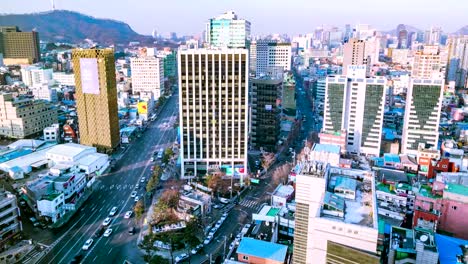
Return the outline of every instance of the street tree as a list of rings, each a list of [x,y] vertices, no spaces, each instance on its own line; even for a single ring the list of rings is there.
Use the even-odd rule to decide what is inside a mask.
[[[169,208],[176,209],[178,205],[180,196],[179,192],[177,190],[173,190],[171,189],[163,192],[159,201],[160,202],[165,204]]]
[[[134,212],[137,219],[140,219],[142,216],[144,212],[144,205],[142,200],[139,200],[136,204],[134,208]]]

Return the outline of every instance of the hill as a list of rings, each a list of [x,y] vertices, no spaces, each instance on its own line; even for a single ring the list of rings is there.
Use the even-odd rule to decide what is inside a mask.
[[[152,37],[141,35],[132,30],[129,25],[120,21],[105,19],[101,19],[75,12],[63,10],[56,10],[48,12],[25,14],[6,14],[0,15],[0,26],[17,26],[23,31],[30,31],[34,29],[38,32],[41,40],[52,42],[63,42],[78,43],[88,38],[100,44],[110,45],[111,44],[127,44],[131,41],[139,41],[143,43],[152,43]]]
[[[456,31],[454,34],[459,35],[468,35],[468,25],[466,26],[465,26]]]
[[[408,32],[420,32],[423,31],[419,29],[410,25],[406,25],[405,23],[405,27]],[[387,31],[385,31],[382,33],[389,34],[395,36],[397,35],[396,28],[395,26],[395,28]]]

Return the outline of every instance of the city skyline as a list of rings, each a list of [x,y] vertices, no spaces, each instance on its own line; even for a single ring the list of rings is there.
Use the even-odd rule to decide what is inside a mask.
[[[398,24],[403,23],[424,30],[432,26],[440,26],[446,33],[452,33],[463,27],[464,11],[468,9],[468,3],[458,2],[454,0],[447,0],[445,5],[439,6],[435,0],[429,1],[418,0],[409,2],[401,0],[394,1],[392,5],[388,4],[384,7],[379,3],[369,0],[354,1],[352,5],[343,1],[330,6],[325,2],[310,4],[306,1],[296,0],[286,6],[280,1],[276,0],[271,1],[259,0],[254,3],[243,0],[235,1],[227,1],[221,4],[212,0],[206,0],[202,6],[196,6],[180,0],[171,1],[171,5],[164,5],[162,10],[158,8],[162,3],[140,0],[137,5],[131,2],[110,5],[108,1],[100,1],[82,0],[79,6],[75,2],[68,0],[55,0],[54,4],[55,8],[75,11],[99,18],[106,18],[120,20],[128,24],[138,33],[148,35],[154,30],[163,35],[168,35],[169,32],[176,32],[181,35],[196,35],[200,36],[208,19],[230,10],[234,10],[240,18],[249,20],[252,24],[252,34],[287,33],[292,35],[303,33],[312,32],[315,27],[323,25],[332,25],[342,27],[346,24],[370,24],[377,29],[384,31],[395,29]],[[52,10],[52,1],[19,0],[12,2],[2,3],[2,13],[15,14],[41,12]],[[191,12],[194,8],[199,8],[199,12]],[[452,19],[446,20],[447,14]],[[293,23],[294,31],[290,30]],[[178,16],[185,18],[178,20]],[[458,8],[452,8],[455,4]]]

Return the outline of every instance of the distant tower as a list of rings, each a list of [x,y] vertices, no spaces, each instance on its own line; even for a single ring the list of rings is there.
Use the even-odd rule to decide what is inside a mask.
[[[53,0],[51,0],[52,10],[55,10],[55,1]]]
[[[400,24],[397,26],[397,30],[396,32],[398,40],[398,48],[400,49],[404,49],[408,48],[408,32],[404,24]]]
[[[155,40],[157,37],[157,33],[156,29],[153,29],[152,34],[152,36]]]

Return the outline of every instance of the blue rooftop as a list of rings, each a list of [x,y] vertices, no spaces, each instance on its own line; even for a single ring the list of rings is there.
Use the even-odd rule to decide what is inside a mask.
[[[336,183],[334,189],[348,190],[355,191],[356,189],[357,184],[356,180],[346,177],[340,176],[336,178]]]
[[[279,244],[258,240],[252,238],[244,237],[241,241],[237,251],[238,254],[242,254],[250,256],[254,256],[260,258],[272,260],[280,262],[284,262],[286,258],[287,246]]]
[[[390,153],[385,153],[384,156],[384,162],[400,163],[400,159],[399,155]]]
[[[340,152],[340,146],[331,144],[318,144],[318,143],[314,145],[314,151],[323,152],[334,153],[339,154]]]
[[[435,238],[437,247],[439,254],[439,264],[448,264],[457,263],[457,255],[462,255],[462,251],[460,246],[464,246],[468,245],[468,240],[465,240],[438,234],[435,234]]]

